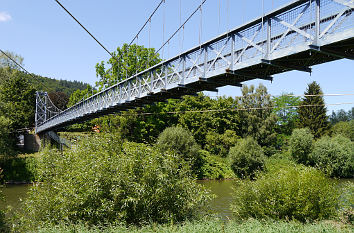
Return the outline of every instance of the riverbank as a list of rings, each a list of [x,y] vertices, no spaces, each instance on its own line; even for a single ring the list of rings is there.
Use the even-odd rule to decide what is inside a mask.
[[[41,233],[64,233],[68,232],[85,233],[97,233],[101,232],[106,233],[147,233],[158,232],[181,233],[191,232],[196,233],[216,233],[223,232],[228,233],[228,232],[236,233],[234,232],[244,233],[248,232],[251,233],[258,232],[277,233],[281,232],[294,233],[302,232],[303,233],[324,232],[329,233],[350,233],[354,232],[352,225],[342,223],[333,221],[323,221],[312,223],[303,224],[298,222],[274,221],[261,221],[252,219],[244,222],[228,221],[224,221],[216,219],[205,219],[199,221],[189,222],[179,225],[151,225],[143,227],[127,227],[123,226],[95,227],[91,228],[81,225],[72,225],[70,226],[62,225],[51,227],[42,227],[34,231]]]

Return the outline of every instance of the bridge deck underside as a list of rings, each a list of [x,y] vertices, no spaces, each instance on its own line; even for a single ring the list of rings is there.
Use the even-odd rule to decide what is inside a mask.
[[[36,133],[56,129],[102,116],[135,108],[173,98],[180,98],[185,95],[194,95],[201,91],[215,91],[220,87],[228,85],[241,86],[246,81],[257,79],[272,80],[273,75],[294,70],[311,72],[311,66],[345,58],[354,59],[354,4],[346,0],[298,0],[265,16],[231,31],[177,56],[148,69],[89,98],[66,110],[48,118],[42,110],[36,119],[46,119],[36,123]],[[38,110],[47,109],[39,106]],[[38,101],[42,104],[46,101]]]
[[[101,110],[96,112],[71,121],[65,122],[61,125],[56,126],[55,128],[61,128],[72,124],[89,120],[102,116],[140,107],[158,102],[162,102],[168,99],[178,99],[186,95],[195,95],[199,92],[208,90],[212,91],[227,85],[237,85],[246,81],[257,79],[257,77],[270,77],[273,75],[295,70],[293,67],[297,67],[302,68],[337,60],[343,58],[354,59],[354,39],[349,39],[349,40],[322,47],[318,50],[312,49],[285,57],[274,60],[270,64],[266,62],[261,63],[245,68],[238,70],[241,74],[246,74],[247,76],[234,74],[225,70],[225,73],[205,80],[201,79],[195,82],[193,82],[177,87],[148,96],[110,108]]]

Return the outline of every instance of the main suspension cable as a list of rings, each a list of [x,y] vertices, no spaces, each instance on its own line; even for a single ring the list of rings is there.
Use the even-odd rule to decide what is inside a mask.
[[[101,42],[96,39],[96,37],[91,34],[86,27],[85,27],[70,13],[58,0],[54,0],[59,6],[67,12],[67,14],[69,14],[83,29],[98,43],[112,58],[116,59],[110,51],[109,53],[109,51]]]

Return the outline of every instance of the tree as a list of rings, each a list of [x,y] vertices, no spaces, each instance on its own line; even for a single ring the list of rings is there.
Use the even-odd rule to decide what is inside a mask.
[[[314,81],[308,85],[308,87],[305,93],[305,96],[301,102],[302,107],[298,108],[299,119],[298,126],[300,128],[306,128],[306,127],[310,129],[315,138],[319,138],[323,135],[327,133],[330,127],[327,115],[326,114],[327,110],[325,106],[324,100],[322,95],[323,93],[319,85]]]
[[[70,97],[67,104],[67,107],[70,107],[83,100],[97,93],[97,90],[93,89],[90,85],[87,85],[87,88],[83,90],[77,89]]]
[[[272,109],[274,105],[271,99],[269,94],[267,92],[267,88],[261,84],[256,88],[252,85],[249,87],[245,85],[242,89],[243,96],[238,99],[238,108],[241,109],[238,113],[241,120],[240,127],[240,136],[245,137],[249,136],[255,139],[258,143],[258,144],[266,149],[265,153],[269,155],[270,151],[268,151],[270,147],[275,145],[276,139],[276,134],[275,130],[276,126],[277,118],[276,114],[274,114]]]
[[[257,172],[264,169],[265,163],[265,157],[262,148],[258,145],[257,141],[250,137],[239,140],[236,146],[235,146],[230,149],[229,156],[231,163],[231,167],[235,174],[239,177],[243,179],[248,178],[254,178]]]
[[[52,92],[48,94],[50,99],[51,99],[52,103],[58,108],[62,110],[66,109],[69,101],[69,97],[63,92]]]
[[[204,147],[206,143],[206,137],[208,133],[214,132],[218,134],[224,134],[226,130],[232,130],[238,133],[239,129],[239,115],[232,110],[236,108],[237,104],[236,100],[230,97],[220,97],[216,99],[212,99],[200,93],[198,96],[185,96],[181,102],[178,102],[175,108],[176,112],[181,112],[178,115],[178,123],[184,127],[189,129],[198,143]]]
[[[171,127],[167,128],[160,134],[157,142],[157,146],[163,151],[172,151],[178,153],[184,159],[193,163],[196,159],[198,155],[199,147],[190,131],[179,126],[175,127]]]
[[[334,110],[329,118],[330,121],[332,125],[333,125],[339,122],[344,122],[352,120],[354,120],[354,106],[352,109],[347,112],[345,110],[341,109],[336,112]]]
[[[13,139],[15,138],[11,137],[11,127],[12,123],[8,118],[4,118],[6,117],[0,115],[0,155],[7,155],[12,153],[13,152],[12,149],[15,143]],[[0,173],[1,176],[1,172]]]
[[[273,100],[275,107],[273,111],[278,117],[278,121],[277,123],[279,127],[281,133],[283,133],[287,135],[291,134],[296,125],[296,120],[297,122],[298,118],[297,108],[291,106],[296,106],[300,105],[301,100],[300,97],[292,96],[290,96],[294,93],[281,93],[283,94],[278,97],[274,97]]]
[[[295,161],[306,165],[311,165],[313,161],[310,157],[310,153],[312,152],[313,146],[313,136],[308,128],[304,128],[300,129],[296,129],[293,131],[289,141],[290,151],[291,154]]]
[[[134,44],[130,46],[128,44],[124,44],[122,47],[118,47],[117,49],[113,54],[114,58],[110,58],[107,62],[102,61],[96,64],[96,74],[100,79],[96,84],[99,88],[101,90],[113,85],[146,69],[162,61],[160,60],[159,54],[155,54],[155,48],[147,48]],[[110,68],[106,68],[106,64],[110,66]]]
[[[0,115],[2,115],[9,119],[12,123],[11,127],[14,129],[18,129],[30,127],[34,126],[35,106],[35,90],[26,78],[25,74],[16,70],[11,70],[7,70],[6,76],[1,78],[3,80],[0,84]]]
[[[19,67],[10,59],[5,55],[2,53],[0,53],[0,68],[4,68],[7,67],[13,69],[19,69]],[[5,51],[6,54],[18,63],[18,64],[23,65],[23,60],[25,59],[21,56],[10,51]]]

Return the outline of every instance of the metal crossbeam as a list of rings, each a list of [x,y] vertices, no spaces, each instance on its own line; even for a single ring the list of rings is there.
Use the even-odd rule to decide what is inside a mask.
[[[272,81],[274,79],[270,75],[292,70],[311,72],[310,66],[343,58],[354,59],[354,0],[297,0],[254,20],[195,47],[133,76],[86,99],[66,110],[60,111],[54,107],[46,93],[38,92],[36,103],[36,132],[39,133],[48,131],[78,122],[104,115],[109,114],[113,111],[122,111],[152,103],[164,101],[169,98],[179,98],[184,95],[192,95],[201,90],[217,91],[216,88],[226,85],[242,86],[243,81],[259,78]]]

